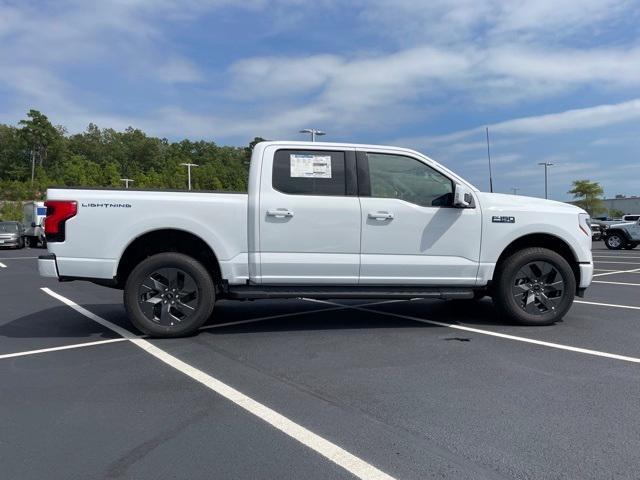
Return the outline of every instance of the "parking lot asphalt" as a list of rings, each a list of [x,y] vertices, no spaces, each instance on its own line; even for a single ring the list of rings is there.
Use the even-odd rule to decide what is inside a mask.
[[[599,242],[594,243],[595,279],[585,298],[579,298],[563,321],[549,327],[527,327],[500,323],[490,302],[418,301],[292,301],[218,302],[212,320],[196,335],[183,339],[143,340],[127,321],[119,291],[83,282],[60,283],[38,277],[35,257],[43,250],[0,251],[0,479],[169,478],[263,479],[400,478],[503,479],[507,478],[600,479],[638,479],[640,450],[640,250],[609,251]]]

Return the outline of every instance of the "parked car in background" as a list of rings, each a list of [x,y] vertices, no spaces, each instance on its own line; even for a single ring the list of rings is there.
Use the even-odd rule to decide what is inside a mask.
[[[640,243],[640,218],[639,220],[626,222],[613,223],[606,225],[603,229],[603,235],[605,244],[608,248],[613,250],[626,249],[632,249],[637,247]]]
[[[27,246],[36,247],[39,243],[44,247],[46,246],[45,223],[46,212],[47,210],[43,201],[31,201],[23,204],[23,218],[24,238]]]
[[[24,247],[23,227],[18,221],[0,221],[0,247],[11,247],[19,249]]]
[[[600,241],[602,238],[602,228],[600,224],[596,223],[591,223],[592,239],[594,241]]]

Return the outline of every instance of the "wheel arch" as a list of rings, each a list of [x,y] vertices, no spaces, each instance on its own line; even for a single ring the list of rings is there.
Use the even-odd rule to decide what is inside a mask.
[[[222,277],[219,261],[213,249],[200,237],[190,232],[174,228],[165,228],[148,231],[133,239],[124,250],[118,263],[116,278],[116,285],[122,289],[130,273],[142,260],[158,253],[171,252],[183,253],[201,262],[210,273],[216,286],[220,285]]]
[[[576,285],[580,285],[580,272],[579,263],[575,254],[569,244],[559,237],[548,233],[532,233],[520,237],[512,241],[501,253],[496,263],[496,267],[494,271],[494,277],[504,260],[517,251],[533,247],[545,248],[555,252],[562,256],[569,264],[574,274],[576,281]]]
[[[624,239],[628,241],[632,240],[631,239],[630,236],[626,230],[619,228],[615,228],[611,229],[607,229],[605,235],[605,236],[609,236],[614,233],[619,235]]]

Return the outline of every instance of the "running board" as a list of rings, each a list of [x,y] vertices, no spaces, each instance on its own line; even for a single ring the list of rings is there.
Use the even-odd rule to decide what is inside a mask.
[[[423,298],[450,299],[470,299],[474,297],[474,290],[469,287],[419,287],[403,286],[399,287],[379,286],[267,286],[245,285],[229,285],[225,297],[235,299],[261,299],[294,298],[304,297],[318,299],[400,299]]]

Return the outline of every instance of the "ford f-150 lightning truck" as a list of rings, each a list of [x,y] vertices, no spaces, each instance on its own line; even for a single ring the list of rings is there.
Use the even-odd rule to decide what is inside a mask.
[[[152,336],[167,337],[191,334],[212,316],[215,302],[220,299],[303,298],[476,299],[489,295],[500,313],[507,319],[525,324],[548,325],[562,318],[573,302],[590,284],[593,273],[590,218],[584,210],[568,204],[534,198],[482,192],[450,170],[416,151],[396,147],[350,144],[277,141],[260,143],[253,149],[247,193],[53,188],[47,191],[46,235],[49,254],[39,257],[40,274],[63,281],[84,280],[123,289],[125,307],[134,326]]]

